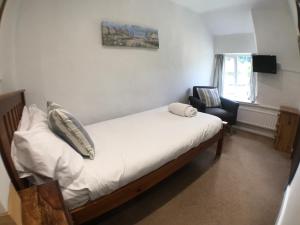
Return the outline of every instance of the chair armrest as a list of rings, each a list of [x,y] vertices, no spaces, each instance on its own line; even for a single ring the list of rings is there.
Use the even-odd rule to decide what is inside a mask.
[[[200,101],[201,100],[195,97],[191,96],[189,98],[190,104],[200,112],[205,112],[206,110],[206,105]]]
[[[232,113],[236,116],[237,116],[239,105],[239,103],[225,98],[220,97],[223,110],[224,109]]]

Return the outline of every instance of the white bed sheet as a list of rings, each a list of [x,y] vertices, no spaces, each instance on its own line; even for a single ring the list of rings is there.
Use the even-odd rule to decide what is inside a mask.
[[[156,109],[140,113],[87,126],[86,129],[93,140],[95,145],[96,156],[94,160],[85,160],[85,166],[80,176],[66,189],[62,191],[67,205],[71,208],[77,207],[85,203],[89,200],[93,200],[108,194],[125,185],[155,170],[212,137],[219,132],[222,126],[222,121],[218,118],[214,116],[202,113],[198,113],[196,117],[189,118],[179,116],[169,113],[166,106]]]

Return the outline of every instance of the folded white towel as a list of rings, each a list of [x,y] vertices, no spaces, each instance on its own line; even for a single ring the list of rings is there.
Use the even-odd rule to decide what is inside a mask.
[[[185,117],[193,117],[197,115],[197,109],[196,109],[189,105],[181,103],[173,103],[168,106],[169,113],[170,112],[177,115]]]

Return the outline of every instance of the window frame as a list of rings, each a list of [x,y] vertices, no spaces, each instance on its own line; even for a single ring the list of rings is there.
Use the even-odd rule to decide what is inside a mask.
[[[229,96],[224,96],[224,87],[225,71],[225,62],[227,57],[233,58],[234,60],[234,86],[237,87],[238,81],[238,57],[241,56],[252,56],[252,53],[227,53],[225,54],[224,55],[223,75],[223,80],[222,78],[223,85],[222,96],[226,98],[228,98],[228,97]],[[252,99],[242,99],[236,100],[238,99],[233,99],[229,98],[229,99],[239,102],[242,102],[251,104],[255,104],[256,102],[257,83],[256,81],[255,87],[255,91],[254,96],[255,94],[255,100],[253,101],[250,100]],[[255,75],[254,79],[257,80],[257,74],[253,72],[253,69],[251,69],[251,73],[254,77]],[[251,88],[251,77],[249,82],[250,88],[250,92],[252,91]],[[252,65],[252,60],[251,63]]]

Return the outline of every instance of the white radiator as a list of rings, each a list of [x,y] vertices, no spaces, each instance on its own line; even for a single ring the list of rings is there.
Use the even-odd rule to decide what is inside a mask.
[[[255,105],[241,105],[239,109],[237,121],[241,123],[254,126],[261,128],[271,130],[275,132],[278,115],[278,109],[273,108],[265,106]]]

